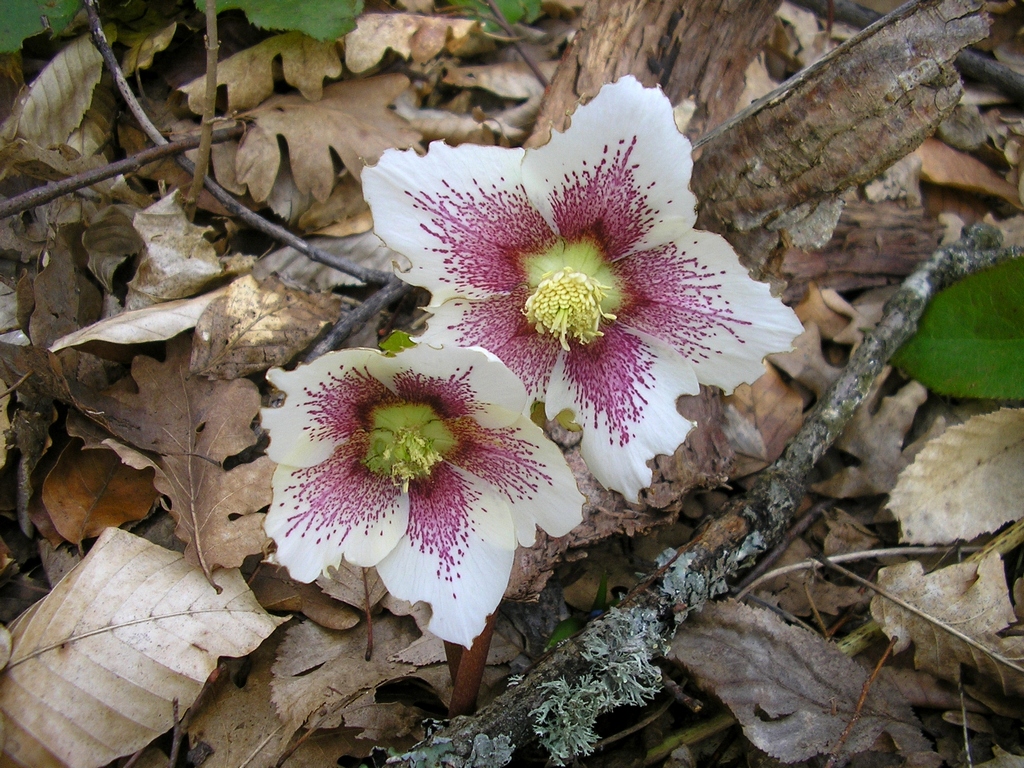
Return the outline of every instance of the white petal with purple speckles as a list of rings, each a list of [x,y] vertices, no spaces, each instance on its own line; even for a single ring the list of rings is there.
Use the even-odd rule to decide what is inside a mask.
[[[635,328],[665,341],[677,349],[693,366],[701,384],[721,387],[728,395],[739,384],[754,381],[762,375],[764,355],[791,350],[793,338],[804,330],[795,313],[770,294],[769,285],[751,280],[725,239],[714,233],[689,230],[680,233],[675,243],[616,262],[614,268],[629,298],[619,312],[619,322],[626,327]]]
[[[443,465],[428,483],[410,486],[410,511],[408,532],[376,569],[390,592],[398,598],[412,602],[423,600],[431,604],[432,616],[428,629],[442,639],[468,647],[483,629],[486,618],[499,604],[510,576],[515,547],[515,533],[507,502],[486,483],[450,465]]]
[[[576,109],[566,133],[554,133],[548,144],[528,151],[522,165],[522,178],[528,195],[554,229],[569,241],[588,239],[602,247],[609,258],[616,259],[634,251],[668,242],[680,225],[691,228],[695,222],[695,199],[689,188],[692,166],[690,142],[675,127],[670,102],[659,89],[648,89],[629,76],[603,88],[591,102]]]
[[[629,501],[636,501],[640,490],[650,484],[652,473],[646,462],[657,454],[670,454],[682,443],[693,424],[678,413],[675,402],[681,394],[697,394],[699,387],[693,370],[674,349],[656,339],[627,331],[620,325],[608,327],[604,336],[585,347],[575,348],[555,367],[546,403],[547,417],[552,418],[563,409],[571,409],[584,432],[580,451],[592,473],[606,487],[620,492]]]
[[[400,277],[431,291],[434,306],[454,297],[477,299],[510,291],[523,280],[522,257],[544,250],[555,237],[522,190],[520,174],[523,151],[471,145],[454,148],[435,141],[424,158],[411,151],[387,150],[376,166],[364,169],[361,180],[364,196],[373,211],[375,231],[388,246],[408,257],[414,266]]]
[[[265,531],[277,544],[276,561],[287,567],[292,578],[305,583],[316,579],[328,565],[337,566],[343,558],[352,564],[367,567],[375,565],[392,550],[408,526],[408,498],[390,479],[372,475],[361,463],[365,444],[348,443],[338,447],[331,458],[313,467],[301,468],[279,465],[273,477],[273,502],[264,522]]]

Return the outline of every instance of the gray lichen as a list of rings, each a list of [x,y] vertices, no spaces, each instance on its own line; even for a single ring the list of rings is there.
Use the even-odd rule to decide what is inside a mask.
[[[501,768],[511,762],[514,746],[507,735],[500,735],[492,739],[487,734],[479,733],[474,738],[471,752],[465,757],[461,756],[450,739],[441,739],[429,744],[421,744],[408,752],[389,759],[388,764],[400,764],[420,768]]]
[[[546,695],[545,701],[531,713],[535,732],[556,763],[563,764],[575,756],[590,754],[598,739],[594,726],[597,716],[622,705],[640,705],[654,696],[661,688],[661,672],[650,660],[656,655],[663,654],[666,649],[665,629],[656,612],[650,608],[613,609],[584,636],[582,657],[592,664],[593,671],[570,684],[561,678],[541,685]]]

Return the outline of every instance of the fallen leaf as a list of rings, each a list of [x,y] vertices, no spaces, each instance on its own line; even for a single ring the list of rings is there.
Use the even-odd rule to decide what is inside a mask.
[[[336,181],[331,151],[335,151],[348,171],[358,178],[364,164],[374,164],[386,148],[407,148],[419,141],[419,135],[389,109],[388,105],[410,84],[404,75],[390,74],[358,80],[341,81],[325,87],[322,100],[311,102],[298,95],[276,95],[242,116],[253,123],[235,154],[237,182],[247,185],[254,200],[265,201],[270,194],[282,160],[278,136],[287,142],[291,171],[299,190],[323,201],[328,197]]]
[[[530,67],[523,61],[515,61],[489,65],[458,67],[447,70],[442,81],[446,84],[462,88],[480,88],[505,99],[519,100],[523,101],[544,96],[544,87]],[[557,65],[556,61],[538,62],[538,66],[549,79],[553,77]]]
[[[922,160],[921,179],[934,184],[951,187],[975,193],[999,197],[1019,209],[1023,207],[1016,185],[1011,184],[982,162],[967,154],[952,148],[935,138],[928,138],[913,153]]]
[[[740,722],[746,735],[759,749],[784,762],[793,763],[828,753],[838,746],[839,737],[852,719],[868,673],[819,636],[785,623],[773,613],[728,601],[710,603],[681,626],[671,646],[669,657],[684,664],[699,686],[720,698]],[[931,751],[930,744],[922,735],[919,722],[898,691],[884,679],[877,679],[871,687],[862,710],[839,753],[841,760],[869,750],[881,733],[888,733],[902,754]]]
[[[148,514],[157,495],[153,485],[153,470],[137,470],[125,465],[114,451],[103,449],[83,449],[80,441],[72,440],[61,452],[56,464],[47,475],[42,488],[42,500],[54,526],[64,539],[79,547],[84,539],[99,536],[106,528],[117,527],[126,522],[140,520]]]
[[[770,355],[768,359],[772,364],[806,387],[819,399],[828,388],[842,374],[842,368],[831,365],[824,357],[822,345],[822,335],[816,323],[807,321],[804,332],[793,341],[794,349],[789,352]]]
[[[110,294],[114,292],[113,279],[115,272],[127,258],[140,252],[146,244],[133,226],[127,206],[112,205],[103,209],[100,214],[91,220],[88,227],[82,236],[82,244],[88,254],[88,268]]]
[[[242,656],[256,648],[284,619],[272,618],[261,609],[237,570],[217,572],[215,580],[221,593],[208,584],[201,571],[187,564],[180,555],[113,527],[102,535],[86,558],[42,600],[35,604],[10,626],[13,642],[12,657],[0,680],[0,708],[6,720],[4,755],[12,764],[36,768],[73,765],[82,768],[105,765],[118,757],[136,751],[173,726],[175,700],[182,711],[192,704],[221,655]]]
[[[997,744],[993,744],[992,750],[993,758],[983,763],[976,763],[974,768],[1024,768],[1024,756],[1017,755],[1004,750]]]
[[[1009,599],[1003,563],[998,553],[992,552],[977,562],[963,562],[925,574],[921,562],[913,561],[881,569],[878,575],[879,586],[929,615],[944,622],[992,650],[1018,662],[1024,657],[1024,637],[999,637],[997,633],[1017,620]],[[1024,674],[995,661],[992,657],[931,623],[879,595],[871,600],[871,614],[888,636],[899,638],[894,652],[905,650],[912,641],[915,647],[915,667],[947,680],[959,682],[961,663],[973,667],[997,684],[1006,695],[1024,696]]]
[[[423,63],[433,58],[446,48],[466,48],[467,38],[474,36],[480,39],[474,48],[491,43],[483,34],[480,23],[473,20],[436,15],[424,15],[408,13],[365,13],[358,18],[356,29],[345,36],[345,64],[351,72],[360,73],[370,69],[381,61],[389,49],[396,53],[406,60]]]
[[[46,264],[33,281],[34,305],[28,327],[28,334],[33,344],[39,347],[48,347],[55,339],[79,329],[78,319],[80,299],[80,287],[72,253],[66,241],[68,233],[62,230],[52,247],[48,250]]]
[[[851,605],[866,602],[869,597],[858,587],[838,585],[826,579],[826,575],[817,569],[809,568],[784,574],[768,580],[758,587],[756,594],[770,604],[774,604],[786,611],[798,616],[809,616],[816,610],[820,613],[836,616]],[[779,568],[814,558],[815,552],[802,538],[798,538],[788,547],[776,564]]]
[[[217,70],[217,84],[227,86],[228,112],[232,113],[256,107],[274,93],[275,69],[283,74],[285,81],[297,88],[307,101],[318,101],[322,96],[324,78],[337,78],[341,73],[341,64],[335,40],[319,41],[296,30],[271,37],[241,51],[218,63]],[[205,74],[180,88],[188,97],[189,109],[196,114],[202,114],[205,99],[206,79]]]
[[[925,445],[912,464],[901,472],[887,505],[901,525],[901,541],[913,544],[940,544],[971,540],[982,534],[996,530],[1006,523],[1021,518],[1020,500],[1024,497],[1024,410],[1004,408],[993,413],[975,416],[963,424],[950,427],[939,437]]]
[[[317,586],[333,598],[361,610],[373,609],[386,597],[387,591],[375,568],[364,568],[353,565],[343,559],[338,567],[328,566],[327,571],[316,580]]]
[[[190,369],[192,373],[220,379],[234,379],[275,366],[284,365],[305,348],[328,322],[336,321],[341,314],[341,298],[333,294],[310,294],[285,286],[278,278],[269,278],[260,283],[249,275],[233,282],[224,294],[209,304],[197,323]]]
[[[263,608],[277,612],[301,613],[321,626],[329,629],[344,630],[356,626],[361,619],[363,613],[325,594],[317,585],[297,582],[290,579],[286,568],[263,563],[248,582]]]
[[[138,70],[148,69],[152,64],[156,53],[166,50],[171,43],[177,29],[177,21],[165,25],[143,31],[120,29],[117,42],[128,47],[122,58],[122,70],[127,77]]]
[[[770,366],[766,366],[766,372],[751,385],[740,385],[724,402],[726,420],[723,429],[737,455],[730,472],[730,478],[744,477],[762,469],[780,456],[790,438],[798,431],[803,421],[804,399]]]

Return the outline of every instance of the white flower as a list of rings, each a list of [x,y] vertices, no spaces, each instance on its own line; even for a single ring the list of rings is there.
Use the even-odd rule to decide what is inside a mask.
[[[274,500],[264,524],[277,546],[276,559],[299,581],[310,582],[343,558],[356,566],[375,566],[389,591],[400,599],[430,602],[433,613],[429,629],[444,640],[469,646],[501,599],[508,582],[516,546],[533,544],[537,524],[552,536],[563,536],[581,521],[583,499],[561,453],[523,413],[527,401],[523,385],[498,359],[481,349],[432,349],[422,344],[393,357],[366,348],[333,352],[290,372],[273,368],[267,378],[287,395],[283,408],[262,410],[262,423],[270,431],[269,457],[279,464],[273,479]]]
[[[362,182],[379,237],[413,263],[402,279],[431,290],[433,319],[420,342],[487,348],[525,382],[530,401],[544,400],[549,419],[568,409],[583,429],[582,454],[596,479],[634,501],[651,479],[650,458],[675,451],[693,425],[675,410],[678,396],[698,393],[700,383],[729,391],[762,375],[764,355],[787,350],[802,328],[794,313],[770,295],[768,286],[749,279],[728,242],[716,234],[695,230],[695,199],[688,187],[692,166],[690,142],[676,130],[668,98],[628,77],[605,87],[590,103],[577,109],[568,132],[554,135],[548,145],[530,150],[433,143],[425,156],[389,149],[375,167],[364,169]]]

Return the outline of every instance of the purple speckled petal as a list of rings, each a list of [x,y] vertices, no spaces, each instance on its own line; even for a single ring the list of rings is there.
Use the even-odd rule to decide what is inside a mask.
[[[516,422],[508,426],[489,428],[467,418],[449,425],[459,442],[459,451],[446,457],[447,461],[485,481],[505,496],[510,505],[519,545],[529,546],[535,541],[537,524],[552,536],[563,536],[581,522],[583,498],[561,452],[534,423],[524,416],[518,416]],[[502,421],[499,413],[487,419],[492,422]]]
[[[434,306],[455,297],[479,299],[507,292],[523,280],[522,258],[546,250],[554,240],[553,232],[528,199],[520,179],[523,150],[467,145],[454,148],[435,141],[424,158],[411,151],[388,150],[375,167],[363,169],[362,190],[373,214],[376,233],[392,248],[411,260],[412,270],[400,275],[406,281],[432,291]]]
[[[387,588],[395,597],[413,602],[422,600],[430,603],[433,613],[428,629],[442,639],[468,647],[483,628],[487,616],[496,608],[506,588],[511,571],[516,539],[507,502],[486,483],[448,464],[440,464],[435,470],[429,482],[412,483],[409,490],[410,508],[408,531],[391,553],[377,565],[378,572]]]
[[[266,408],[261,411],[262,424],[272,435],[267,453],[274,462],[295,467],[310,467],[321,463],[331,456],[335,446],[357,431],[365,429],[372,406],[396,401],[379,378],[387,359],[377,350],[353,349],[322,356],[312,363],[289,371],[277,368],[268,371],[267,379],[286,394],[285,404],[279,408]]]
[[[671,105],[659,89],[647,89],[631,77],[625,77],[613,84],[604,86],[591,102],[576,109],[567,132],[553,134],[549,144],[527,151],[522,168],[523,183],[531,200],[560,235],[571,241],[588,239],[598,244],[610,259],[616,259],[633,251],[666,243],[679,226],[692,227],[695,221],[695,198],[688,188],[692,166],[690,142],[675,127]]]
[[[534,401],[543,399],[553,367],[561,351],[557,338],[547,334],[541,335],[527,321],[522,310],[529,292],[521,285],[508,296],[498,296],[482,301],[453,300],[433,309],[434,315],[429,321],[427,331],[415,340],[424,344],[439,346],[480,346],[495,355],[524,383],[527,393],[526,412]]]
[[[313,467],[301,468],[279,465],[273,479],[273,502],[264,522],[266,533],[277,542],[276,560],[287,567],[292,578],[304,582],[313,581],[330,565],[337,566],[343,558],[356,565],[367,567],[375,565],[392,550],[408,526],[408,496],[388,478],[374,475],[361,464],[367,448],[365,435],[360,435],[337,447],[329,459]]]
[[[615,323],[604,328],[604,335],[586,346],[575,345],[554,370],[546,404],[549,419],[564,409],[574,411],[577,423],[584,429],[581,453],[592,473],[606,487],[620,492],[628,501],[636,501],[640,490],[650,484],[652,473],[646,462],[657,454],[670,454],[682,443],[692,424],[678,413],[675,402],[680,395],[698,393],[699,386],[691,366],[672,348],[656,339],[629,331]]]
[[[690,230],[682,233],[676,243],[633,255],[614,264],[613,269],[624,287],[625,303],[617,310],[618,322],[665,341],[680,352],[692,365],[701,384],[719,386],[728,394],[740,383],[754,382],[764,371],[764,355],[790,350],[793,339],[804,330],[794,312],[770,294],[769,286],[751,279],[726,240],[717,234]]]

